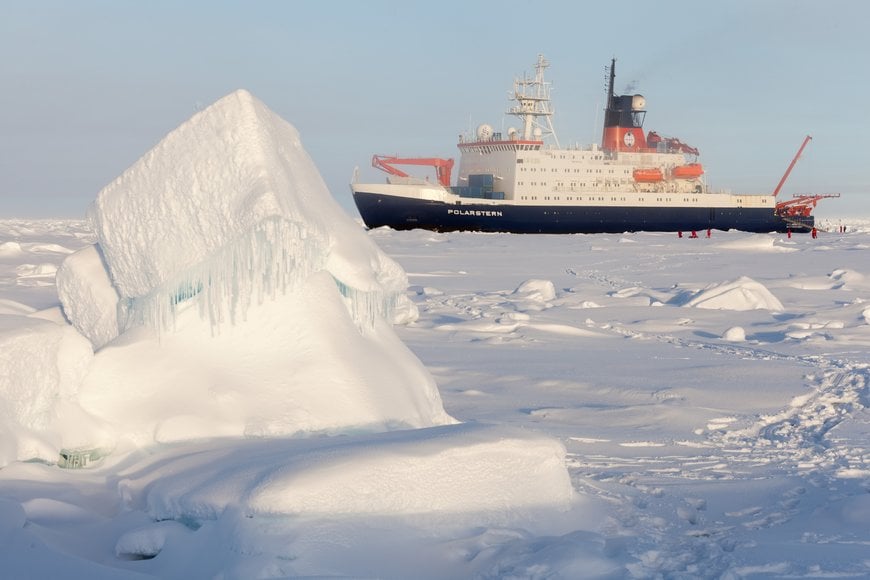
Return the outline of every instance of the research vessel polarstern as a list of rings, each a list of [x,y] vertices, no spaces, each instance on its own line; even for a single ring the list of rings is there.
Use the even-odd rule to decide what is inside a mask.
[[[369,229],[384,226],[402,230],[419,228],[437,231],[471,231],[528,233],[617,233],[637,231],[739,230],[753,232],[810,231],[814,226],[813,209],[819,199],[839,194],[798,195],[784,202],[777,195],[809,140],[808,135],[772,194],[735,194],[708,191],[698,150],[673,137],[664,137],[653,131],[644,134],[646,99],[640,94],[615,95],[615,58],[610,64],[602,142],[586,147],[561,148],[553,128],[549,84],[543,77],[549,63],[539,54],[534,77],[516,78],[511,98],[515,102],[506,113],[520,118],[521,128],[509,128],[506,136],[482,123],[473,135],[459,137],[460,160],[457,185],[450,185],[454,159],[373,156],[372,165],[389,173],[385,183],[350,184],[358,211]],[[429,166],[435,169],[435,181],[410,176],[397,165]]]

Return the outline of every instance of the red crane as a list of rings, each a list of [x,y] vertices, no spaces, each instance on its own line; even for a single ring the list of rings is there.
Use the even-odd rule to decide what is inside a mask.
[[[372,166],[382,170],[391,175],[402,177],[408,177],[409,175],[403,171],[393,166],[396,165],[406,165],[427,166],[434,167],[439,184],[445,187],[450,187],[452,169],[454,164],[454,159],[432,158],[401,158],[392,156],[374,155],[372,159]]]
[[[784,184],[791,172],[804,149],[808,143],[812,138],[810,135],[807,135],[797,153],[791,162],[776,188],[773,193],[774,197],[778,195]]]
[[[795,194],[791,200],[777,202],[775,212],[785,219],[799,217],[809,217],[816,206],[819,200],[827,198],[835,198],[840,197],[840,193],[834,194]],[[809,135],[807,135],[797,153],[792,160],[773,193],[774,197],[778,196],[784,184],[809,141],[813,138]]]

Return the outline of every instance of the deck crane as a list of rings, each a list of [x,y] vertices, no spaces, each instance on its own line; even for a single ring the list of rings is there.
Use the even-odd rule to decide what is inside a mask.
[[[382,170],[391,175],[399,177],[409,177],[409,175],[403,171],[393,166],[396,165],[406,165],[427,166],[434,167],[439,184],[445,187],[450,187],[452,169],[454,164],[454,159],[432,158],[403,158],[391,156],[378,155],[374,155],[372,159],[372,166]]]
[[[813,138],[809,135],[807,135],[797,153],[792,160],[773,193],[773,197],[777,197],[787,179],[788,178],[796,163],[808,143]]]
[[[775,212],[787,221],[799,217],[808,217],[816,206],[819,200],[826,198],[833,198],[840,197],[839,193],[834,194],[795,194],[791,200],[777,202]],[[812,137],[807,135],[797,153],[792,160],[773,193],[774,198],[778,196],[783,186],[806,146]]]

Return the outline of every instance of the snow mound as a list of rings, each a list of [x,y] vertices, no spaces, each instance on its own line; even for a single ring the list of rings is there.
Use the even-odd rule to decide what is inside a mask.
[[[0,467],[13,461],[37,458],[56,462],[60,448],[72,440],[63,438],[65,416],[76,413],[75,397],[92,357],[91,345],[71,328],[36,318],[12,315],[0,315],[0,423]],[[87,433],[87,426],[79,423],[77,428]],[[73,423],[82,417],[74,416]]]
[[[119,296],[108,275],[98,246],[92,245],[76,252],[64,260],[57,273],[56,280],[58,294],[65,314],[79,332],[90,340],[94,348],[98,349],[119,335],[117,313]]]
[[[685,306],[698,308],[743,311],[748,310],[763,309],[775,311],[783,311],[783,305],[765,286],[750,278],[743,276],[736,280],[707,286],[686,302]]]
[[[6,242],[0,243],[0,257],[15,257],[20,256],[23,252],[21,246],[18,242],[12,241],[8,241]]]
[[[744,342],[746,339],[745,329],[739,326],[735,326],[730,328],[723,333],[722,338],[727,341],[734,342]]]
[[[547,302],[555,299],[556,295],[555,287],[552,281],[548,280],[530,279],[525,281],[514,290],[513,294],[520,296],[524,299],[541,302]]]
[[[247,514],[355,515],[364,514],[414,515],[419,514],[478,514],[474,520],[479,523],[481,513],[505,520],[527,509],[552,508],[567,510],[576,498],[564,463],[566,451],[559,441],[523,430],[465,424],[399,433],[389,433],[346,439],[251,441],[223,442],[219,445],[205,445],[186,454],[159,455],[122,473],[121,492],[132,508],[145,509],[155,519],[200,522],[217,518],[228,506],[238,506]]]

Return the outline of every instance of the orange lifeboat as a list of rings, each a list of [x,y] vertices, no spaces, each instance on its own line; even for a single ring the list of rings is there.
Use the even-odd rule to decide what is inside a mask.
[[[672,174],[675,179],[691,179],[699,177],[704,173],[702,165],[699,163],[692,163],[674,167]]]
[[[661,170],[657,168],[647,168],[645,169],[635,169],[633,172],[634,181],[642,183],[653,183],[663,181],[663,174]]]

